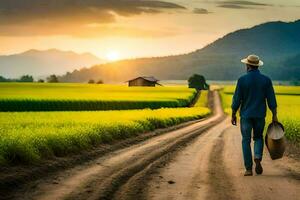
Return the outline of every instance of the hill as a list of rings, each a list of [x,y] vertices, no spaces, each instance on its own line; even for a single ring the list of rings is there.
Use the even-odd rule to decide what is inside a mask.
[[[205,75],[207,79],[214,80],[236,80],[245,70],[240,63],[240,59],[252,53],[258,54],[265,62],[265,66],[261,68],[264,73],[277,80],[283,80],[300,79],[300,67],[292,65],[289,60],[300,54],[300,20],[293,22],[270,22],[258,25],[251,28],[239,30],[228,34],[203,48],[194,52],[188,54],[175,56],[151,58],[145,58],[126,60],[106,64],[98,65],[80,70],[76,70],[59,78],[67,82],[83,82],[89,79],[102,79],[107,82],[124,81],[133,77],[143,75],[154,76],[160,79],[187,79],[191,74],[198,73]]]
[[[44,51],[34,50],[30,50],[19,54],[4,56],[0,56],[0,75],[5,77],[12,78],[16,78],[22,75],[27,74],[38,76],[43,76],[51,74],[63,74],[68,71],[72,71],[78,68],[86,66],[90,66],[96,64],[103,63],[103,61],[97,57],[89,53],[78,54],[71,51],[62,51],[55,49],[52,49]]]

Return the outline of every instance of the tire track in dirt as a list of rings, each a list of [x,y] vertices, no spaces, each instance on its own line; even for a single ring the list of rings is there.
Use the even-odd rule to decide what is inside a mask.
[[[222,125],[218,125],[210,130],[209,130],[197,137],[198,142],[191,141],[181,146],[174,151],[157,160],[142,171],[134,176],[123,186],[120,189],[116,194],[113,199],[122,199],[126,200],[141,199],[192,199],[197,194],[194,194],[194,189],[198,190],[199,180],[203,179],[202,171],[203,167],[206,163],[204,162],[209,160],[210,155],[199,157],[193,162],[187,162],[190,160],[190,156],[197,151],[200,153],[198,150],[200,145],[205,148],[212,147],[214,143],[209,140],[213,140],[218,136],[211,137],[211,131],[213,132],[223,126],[224,122]],[[195,162],[201,163],[204,161],[203,166],[195,165]],[[210,143],[204,143],[207,139]],[[161,172],[163,171],[168,171],[168,173]],[[190,152],[192,148],[194,152]],[[179,178],[175,175],[181,176]],[[176,158],[178,155],[179,159]],[[181,162],[177,161],[181,160]]]
[[[164,163],[149,174],[148,175],[147,182],[143,191],[144,195],[143,194],[144,199],[206,199],[211,187],[211,183],[209,180],[209,173],[211,170],[209,169],[211,152],[224,128],[228,122],[224,121],[204,133],[181,149],[169,159],[170,163]],[[123,198],[127,200],[131,198]],[[126,192],[122,193],[126,195]]]
[[[185,137],[181,137],[167,144],[166,145],[162,144],[159,149],[152,149],[146,152],[143,152],[144,156],[139,156],[138,160],[133,160],[125,165],[127,166],[122,166],[119,171],[115,170],[112,172],[110,176],[104,179],[99,180],[99,179],[93,181],[93,183],[90,182],[89,185],[93,184],[95,187],[93,190],[93,194],[91,195],[89,190],[86,192],[81,191],[71,194],[68,199],[105,199],[109,200],[114,198],[115,194],[123,184],[127,183],[128,180],[133,176],[143,170],[156,161],[159,160],[167,154],[174,151],[182,145],[186,143],[191,140],[192,140],[204,131],[212,127],[214,123],[208,125],[193,132],[191,132]],[[118,199],[124,199],[122,198],[115,198]]]
[[[210,193],[210,199],[217,200],[226,200],[230,199],[232,200],[237,199],[235,194],[235,190],[232,182],[229,175],[228,175],[226,167],[224,163],[224,154],[223,156],[224,148],[224,144],[225,144],[223,136],[226,129],[225,129],[217,139],[215,145],[214,145],[210,154],[209,167],[209,177],[208,177],[210,184],[209,195]]]

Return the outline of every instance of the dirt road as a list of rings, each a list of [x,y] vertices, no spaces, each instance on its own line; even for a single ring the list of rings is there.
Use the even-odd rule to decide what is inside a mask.
[[[147,182],[145,191],[143,192],[145,199],[234,199],[277,200],[287,199],[292,200],[300,199],[300,164],[285,157],[283,160],[271,161],[268,155],[264,155],[263,165],[265,169],[264,174],[260,176],[246,177],[242,176],[244,171],[242,160],[240,132],[238,128],[228,126],[229,120],[227,119],[198,138],[186,148],[177,154],[170,163],[160,170],[157,170],[155,174]],[[170,184],[171,180],[175,184]]]
[[[243,177],[243,169],[241,153],[239,128],[230,126],[229,119],[224,117],[221,109],[219,96],[214,92],[214,115],[207,119],[177,130],[172,131],[149,139],[145,141],[100,157],[82,165],[58,173],[45,179],[39,180],[29,184],[14,192],[10,199],[140,199],[268,199],[300,199],[300,163],[288,158],[272,162],[266,154],[263,163],[265,170],[263,176]]]

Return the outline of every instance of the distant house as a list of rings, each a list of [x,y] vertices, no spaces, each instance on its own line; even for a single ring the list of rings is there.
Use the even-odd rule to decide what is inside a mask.
[[[159,80],[153,77],[149,77],[141,76],[143,77],[138,77],[134,79],[127,81],[128,82],[128,86],[130,87],[134,86],[138,86],[155,87],[157,85],[162,85],[158,83]]]

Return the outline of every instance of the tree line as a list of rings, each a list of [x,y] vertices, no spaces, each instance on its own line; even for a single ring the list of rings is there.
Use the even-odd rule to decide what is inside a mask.
[[[25,75],[21,76],[22,77],[16,79],[6,78],[2,76],[0,76],[0,82],[29,82],[27,83],[31,82],[35,82],[35,80],[34,79],[32,75]],[[53,74],[53,75],[48,76],[45,80],[43,79],[38,79],[36,82],[40,82],[41,83],[45,82],[52,83],[58,83],[59,81],[57,76]]]
[[[59,77],[57,75],[53,74],[44,79],[39,79],[36,81],[35,80],[32,75],[24,75],[19,78],[16,79],[6,78],[2,76],[0,76],[0,82],[26,82],[30,83],[31,82],[37,82],[42,83],[46,82],[51,83],[59,83]],[[91,79],[87,82],[90,84],[103,84],[104,82],[100,79],[97,81],[93,80],[95,79]]]

